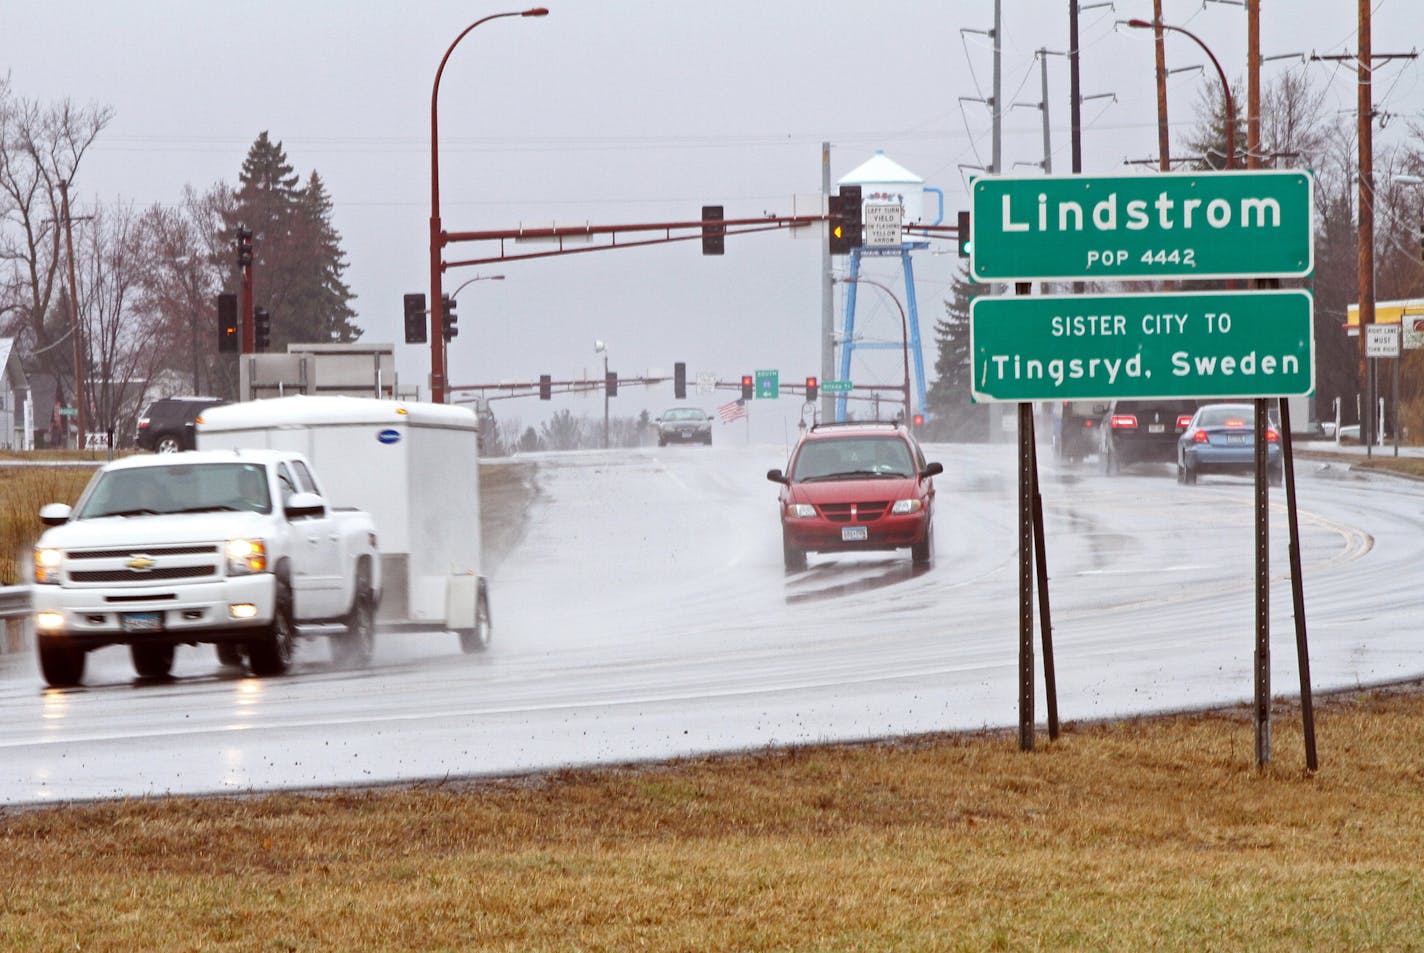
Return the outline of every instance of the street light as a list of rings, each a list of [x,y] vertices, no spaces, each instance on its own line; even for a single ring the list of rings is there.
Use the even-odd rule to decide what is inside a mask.
[[[1150,21],[1134,18],[1126,21],[1128,26],[1134,28],[1169,30],[1184,34],[1198,44],[1212,62],[1219,76],[1223,89],[1227,125],[1226,134],[1227,143],[1226,170],[1234,170],[1235,144],[1234,138],[1235,116],[1233,98],[1228,80],[1218,60],[1204,42],[1192,32],[1181,27],[1166,24],[1159,21]]]
[[[595,354],[603,354],[604,374],[604,413],[603,446],[607,450],[609,446],[609,398],[607,382],[608,376],[608,356],[606,343],[601,340],[595,340]]]
[[[903,385],[904,407],[904,420],[906,427],[910,426],[912,419],[909,360],[908,359],[908,324],[905,311],[899,300],[890,287],[876,280],[860,277],[837,279],[843,283],[861,283],[874,286],[885,292],[896,306],[901,317],[904,364],[904,381]]]
[[[462,39],[476,27],[490,20],[507,17],[544,17],[549,11],[544,8],[532,8],[524,11],[513,11],[489,15],[474,22],[455,38],[440,61],[433,84],[431,103],[431,190],[430,247],[431,290],[430,303],[432,372],[431,387],[433,403],[445,403],[447,388],[444,366],[442,279],[443,266],[441,255],[445,239],[441,224],[439,196],[438,147],[438,95],[441,76],[451,54]]]
[[[505,276],[501,274],[499,275],[485,275],[472,277],[458,286],[450,295],[452,301],[457,299],[458,295],[465,287],[474,282],[484,280],[505,280]]]

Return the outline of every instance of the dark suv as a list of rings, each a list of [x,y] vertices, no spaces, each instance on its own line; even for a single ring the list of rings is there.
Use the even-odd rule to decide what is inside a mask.
[[[224,399],[212,397],[168,397],[153,401],[145,408],[137,420],[135,442],[140,449],[160,453],[168,453],[194,449],[196,444],[196,420],[205,409],[227,403]]]
[[[1102,467],[1105,474],[1116,473],[1121,467],[1143,462],[1176,463],[1178,437],[1186,430],[1198,406],[1198,401],[1190,399],[1112,401],[1100,429]]]

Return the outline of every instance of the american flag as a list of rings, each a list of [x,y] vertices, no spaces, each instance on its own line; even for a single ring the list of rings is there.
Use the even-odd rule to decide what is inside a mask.
[[[718,409],[720,419],[726,424],[747,416],[747,411],[744,399],[739,399],[720,406]]]

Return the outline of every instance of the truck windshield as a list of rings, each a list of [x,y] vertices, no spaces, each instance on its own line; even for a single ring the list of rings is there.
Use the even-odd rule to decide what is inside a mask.
[[[80,503],[74,519],[120,516],[221,511],[248,511],[270,513],[272,508],[265,468],[259,464],[236,462],[232,463],[188,464],[113,470],[102,475]]]

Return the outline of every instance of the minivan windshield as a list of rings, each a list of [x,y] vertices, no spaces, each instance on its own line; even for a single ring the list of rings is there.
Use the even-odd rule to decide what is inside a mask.
[[[915,469],[910,449],[905,441],[893,436],[858,436],[830,439],[811,440],[803,444],[794,462],[790,479],[794,481],[807,481],[862,477],[908,477],[914,475]]]

